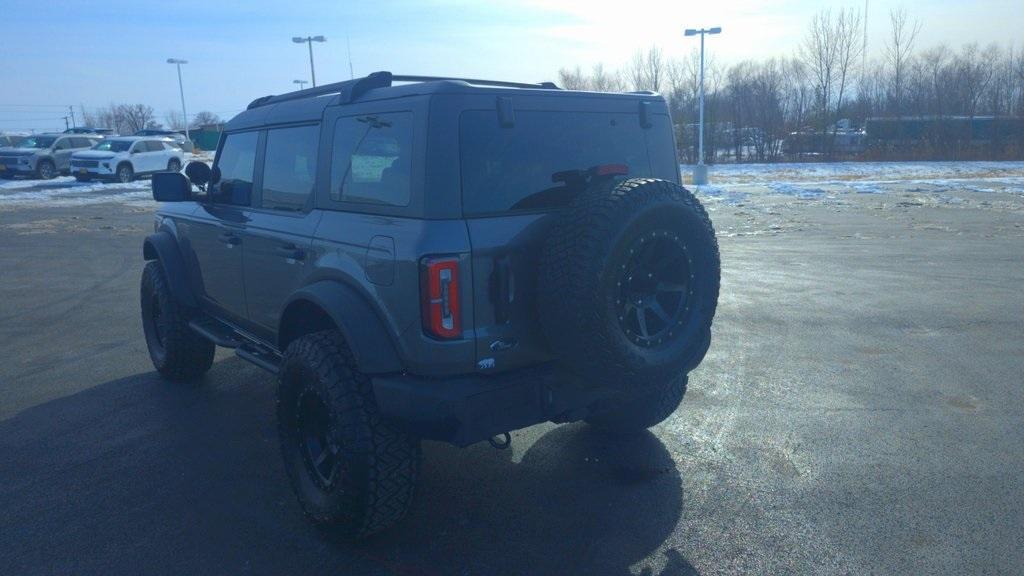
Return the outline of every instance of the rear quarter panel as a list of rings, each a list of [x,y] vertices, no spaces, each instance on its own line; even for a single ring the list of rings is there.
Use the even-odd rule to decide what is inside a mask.
[[[461,340],[441,341],[427,337],[422,328],[420,303],[420,260],[425,255],[460,255],[460,278],[470,278],[469,243],[465,222],[458,220],[428,220],[348,212],[325,211],[312,245],[314,264],[307,281],[334,280],[355,288],[375,311],[394,342],[400,357],[410,372],[423,375],[459,374],[473,371],[475,364],[472,306],[462,306],[462,325],[468,329]],[[460,297],[464,303],[471,301],[469,282],[460,282]],[[393,251],[390,255],[387,248],[393,245]]]

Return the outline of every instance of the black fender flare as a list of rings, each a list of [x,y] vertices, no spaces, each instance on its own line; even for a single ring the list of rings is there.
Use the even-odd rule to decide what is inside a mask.
[[[403,371],[403,366],[394,343],[381,319],[366,300],[352,287],[339,281],[321,280],[301,288],[290,296],[284,307],[277,333],[279,347],[283,350],[285,331],[292,305],[301,301],[312,303],[326,313],[341,332],[352,353],[361,372],[375,374]]]
[[[165,277],[177,302],[189,308],[199,308],[198,303],[188,284],[187,271],[175,237],[169,232],[165,230],[146,237],[143,244],[143,256],[146,261],[154,260],[158,262],[163,269]]]

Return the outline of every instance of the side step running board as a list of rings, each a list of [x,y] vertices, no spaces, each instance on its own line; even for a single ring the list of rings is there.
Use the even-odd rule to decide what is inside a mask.
[[[261,351],[247,345],[234,349],[237,356],[275,375],[279,372],[280,357],[275,353],[268,351]]]
[[[237,356],[276,375],[278,371],[281,358],[277,352],[262,346],[241,335],[232,327],[214,318],[208,317],[201,317],[189,321],[189,327],[199,335],[209,340],[219,347],[234,348]]]
[[[198,334],[209,340],[218,346],[230,348],[237,348],[243,343],[236,338],[234,330],[228,326],[212,318],[197,318],[189,321],[189,327]]]

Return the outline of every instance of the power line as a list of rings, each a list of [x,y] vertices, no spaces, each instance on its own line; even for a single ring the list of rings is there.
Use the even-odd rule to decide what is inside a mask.
[[[0,119],[0,122],[45,122],[62,120],[66,117],[62,116],[63,117],[39,118],[29,118],[7,119]]]
[[[0,107],[33,107],[56,108],[65,108],[69,105],[38,104],[14,104],[0,103]]]

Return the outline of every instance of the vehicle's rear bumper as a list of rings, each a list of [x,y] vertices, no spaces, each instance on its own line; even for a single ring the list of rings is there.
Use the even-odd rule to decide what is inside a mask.
[[[375,376],[372,381],[376,401],[382,414],[407,431],[423,438],[448,442],[463,447],[496,435],[547,421],[566,422],[582,419],[594,402],[608,395],[607,391],[573,385],[570,378],[561,378],[551,365],[546,365],[492,375],[472,375],[443,378],[429,378],[404,374]]]

